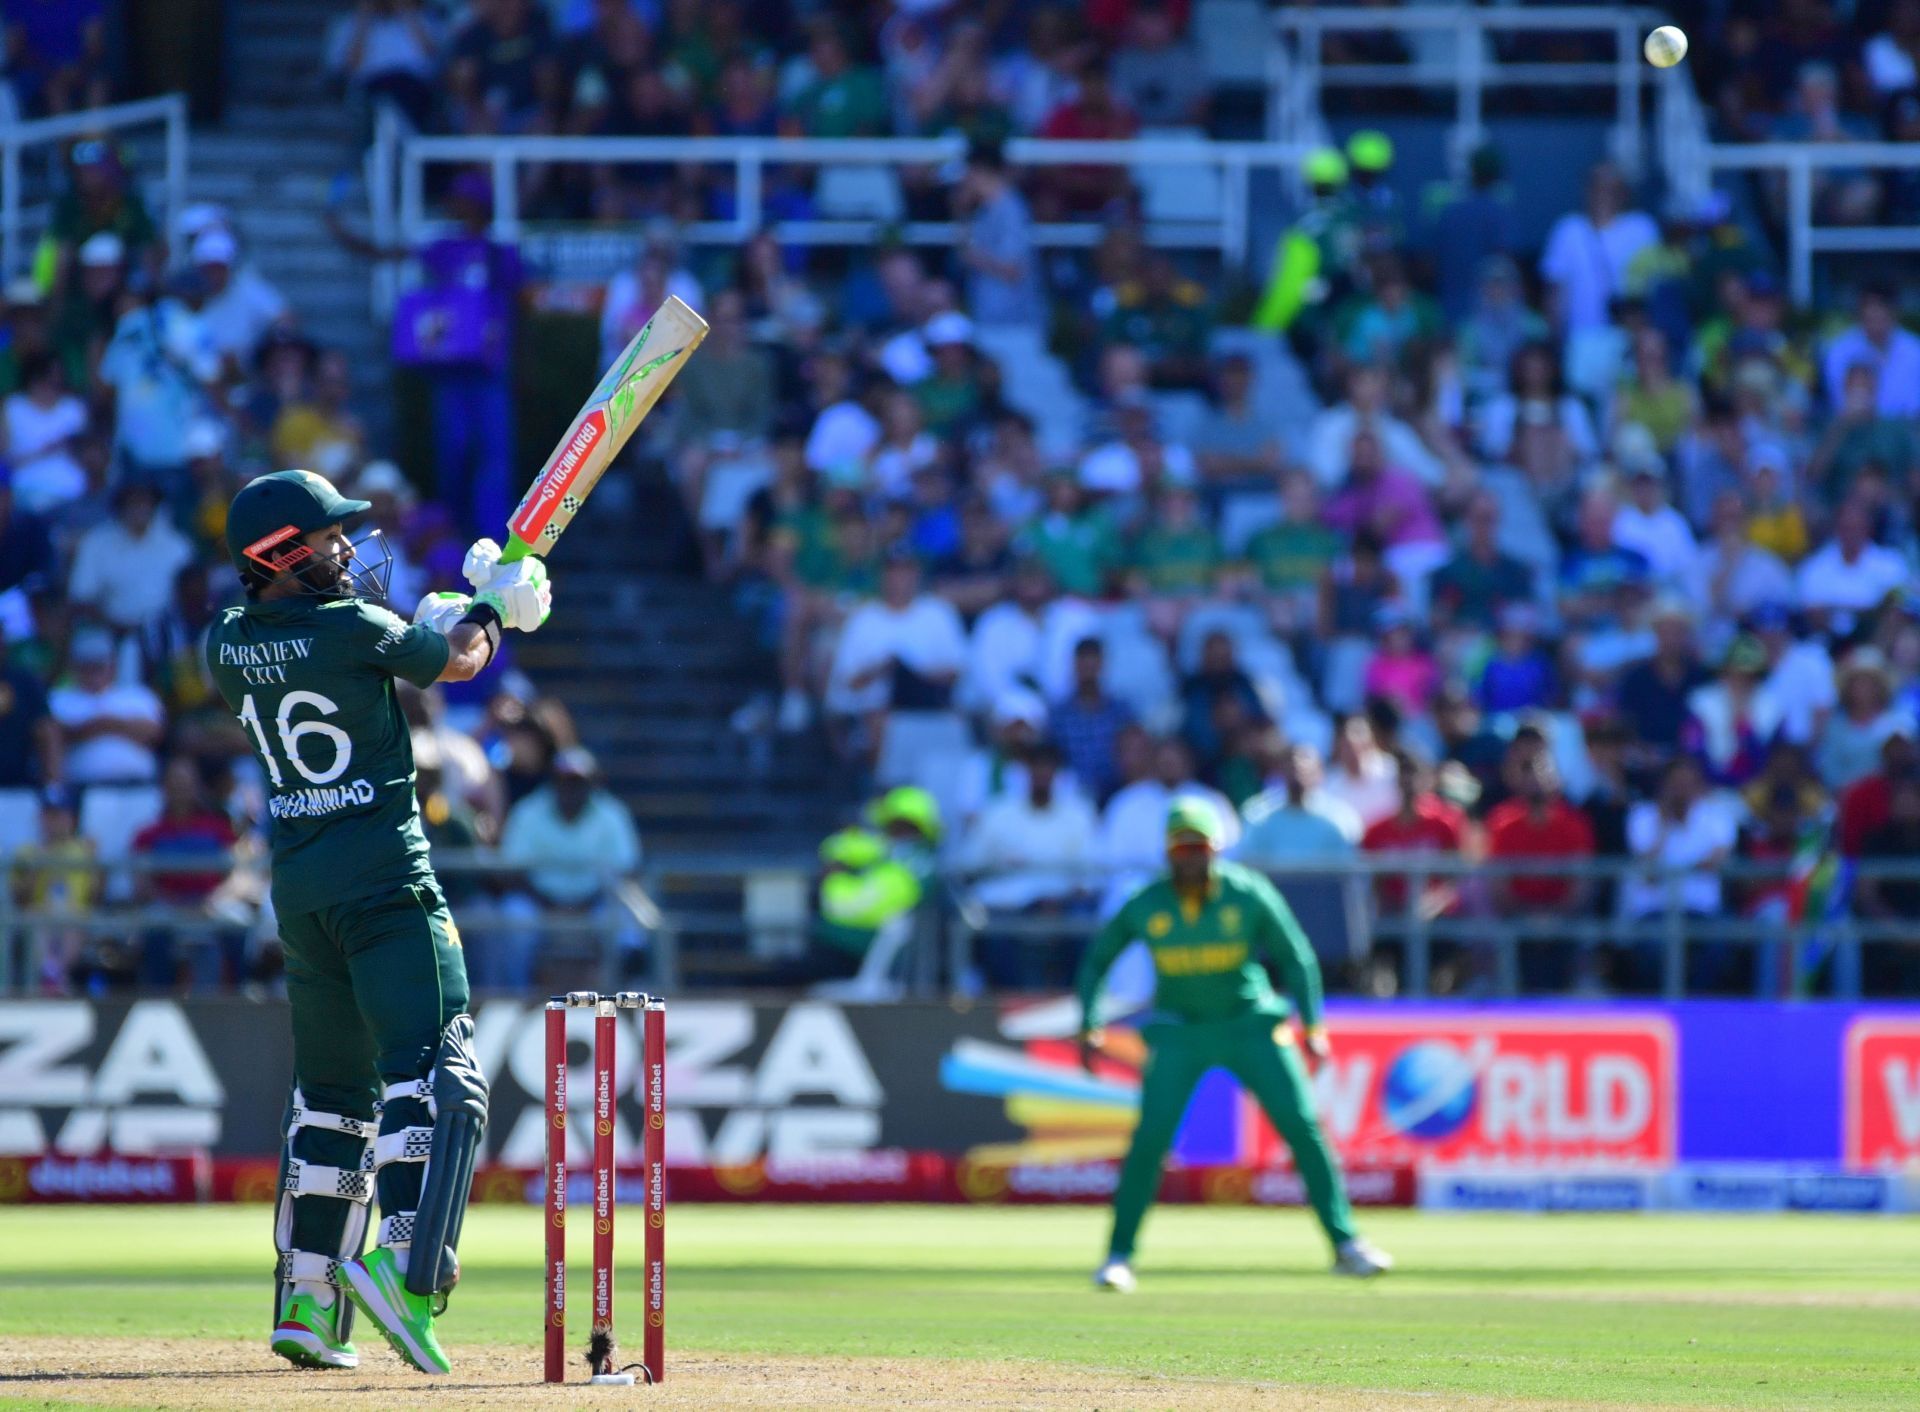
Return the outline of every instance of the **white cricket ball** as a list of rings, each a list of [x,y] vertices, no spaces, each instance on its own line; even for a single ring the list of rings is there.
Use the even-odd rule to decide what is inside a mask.
[[[1643,51],[1648,62],[1657,68],[1670,68],[1683,60],[1688,50],[1688,40],[1685,32],[1676,26],[1667,25],[1656,28],[1648,34],[1644,42]]]

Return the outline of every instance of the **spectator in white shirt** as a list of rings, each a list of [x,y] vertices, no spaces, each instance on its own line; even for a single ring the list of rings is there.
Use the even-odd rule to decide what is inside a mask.
[[[1306,463],[1322,489],[1332,490],[1344,482],[1351,462],[1353,438],[1363,429],[1370,429],[1379,442],[1386,462],[1409,472],[1429,487],[1440,484],[1445,479],[1445,466],[1409,424],[1391,414],[1388,403],[1388,382],[1383,370],[1365,364],[1347,374],[1347,400],[1317,413],[1309,430]]]
[[[76,786],[154,782],[158,777],[157,748],[164,734],[164,708],[156,695],[143,684],[115,682],[115,647],[109,634],[96,629],[85,629],[75,635],[71,652],[73,684],[57,688],[49,695],[49,712],[59,727],[64,742],[66,783]]]
[[[1811,613],[1851,616],[1877,607],[1889,594],[1907,583],[1912,575],[1904,556],[1872,541],[1869,509],[1857,500],[1849,500],[1835,514],[1833,539],[1799,565],[1797,580],[1801,607]]]
[[[832,715],[879,717],[871,723],[879,728],[888,709],[943,710],[966,658],[966,635],[958,614],[946,600],[922,591],[920,566],[908,553],[898,552],[883,567],[880,598],[859,606],[847,620],[836,649],[827,690],[827,708]]]
[[[811,402],[820,408],[805,441],[804,460],[810,470],[830,476],[849,466],[864,467],[881,440],[881,425],[868,405],[872,392],[864,399],[854,395],[850,367],[845,354],[825,349],[808,358],[807,369]]]
[[[1162,442],[1155,433],[1152,405],[1146,393],[1130,389],[1114,402],[1112,414],[1116,436],[1092,448],[1079,463],[1079,481],[1090,492],[1128,497],[1145,495],[1166,484],[1193,485],[1197,479],[1197,466],[1189,450],[1181,445]]]
[[[1920,337],[1899,325],[1892,293],[1885,285],[1867,285],[1859,294],[1857,323],[1838,334],[1829,344],[1824,359],[1823,375],[1828,402],[1834,409],[1845,405],[1845,376],[1854,365],[1865,363],[1878,372],[1877,408],[1883,417],[1920,417]]]
[[[543,914],[595,916],[614,931],[622,951],[638,950],[644,939],[612,892],[614,880],[637,869],[642,857],[639,838],[626,805],[597,784],[598,767],[591,753],[573,746],[555,754],[548,781],[514,805],[507,816],[499,844],[503,864],[515,874],[518,889],[501,902],[501,914],[525,925],[468,940],[469,973],[477,988],[523,990],[531,983],[539,933],[536,925]]]
[[[987,806],[963,839],[959,861],[967,871],[987,873],[975,884],[974,895],[981,904],[995,910],[1024,911],[1043,906],[1060,908],[1087,892],[1094,881],[1089,872],[1096,860],[1096,825],[1092,810],[1078,791],[1062,787],[1060,752],[1050,743],[1039,743],[1027,753],[1025,789],[999,797]]]
[[[1610,301],[1625,289],[1627,271],[1636,255],[1659,240],[1659,228],[1646,213],[1629,209],[1630,194],[1623,176],[1613,164],[1603,162],[1592,168],[1587,179],[1585,211],[1564,214],[1551,228],[1540,263],[1541,274],[1548,281],[1552,313],[1563,334],[1571,337],[1606,325]]]
[[[1882,749],[1889,737],[1899,735],[1912,740],[1916,730],[1912,714],[1894,701],[1894,676],[1884,655],[1876,647],[1859,647],[1842,662],[1836,674],[1838,706],[1824,721],[1815,749],[1815,764],[1825,784],[1837,793],[1878,770]]]
[[[1164,858],[1166,810],[1176,798],[1202,798],[1214,808],[1229,829],[1222,848],[1230,849],[1239,842],[1238,814],[1224,795],[1194,779],[1192,754],[1184,742],[1171,736],[1153,744],[1152,774],[1118,790],[1108,802],[1101,820],[1100,857],[1104,866],[1132,880],[1125,885],[1136,885],[1140,878],[1157,870]]]
[[[1687,592],[1697,583],[1699,547],[1684,517],[1667,502],[1664,480],[1659,470],[1643,463],[1633,469],[1628,485],[1628,495],[1616,511],[1611,532],[1614,545],[1639,553],[1647,562],[1654,585]]]
[[[187,431],[203,414],[222,365],[199,315],[178,299],[160,298],[131,307],[121,316],[99,364],[98,380],[113,391],[116,447],[130,463],[154,473],[171,474],[187,463]]]
[[[1678,907],[1688,915],[1712,918],[1722,911],[1722,888],[1716,868],[1730,856],[1738,833],[1734,814],[1707,793],[1700,765],[1689,756],[1680,756],[1667,767],[1656,799],[1637,802],[1628,809],[1625,822],[1626,843],[1632,856],[1649,867],[1651,874],[1627,878],[1621,886],[1621,906],[1630,921],[1659,916],[1668,907],[1668,884],[1654,869],[1688,870],[1676,881]],[[1658,983],[1663,946],[1642,941],[1633,947],[1633,967],[1641,989]],[[1689,972],[1697,969],[1690,956]]]
[[[236,369],[247,369],[270,329],[292,325],[289,303],[268,280],[250,265],[237,265],[238,251],[234,237],[223,227],[215,226],[202,231],[193,241],[191,256],[208,293],[198,312],[206,335],[216,353]]]
[[[433,83],[441,43],[434,19],[418,0],[375,0],[359,5],[352,15],[337,20],[328,37],[326,66],[329,73],[347,84],[364,99],[385,99],[396,104],[415,129],[425,129],[433,116],[436,93]]]
[[[1768,653],[1769,669],[1762,689],[1781,711],[1781,734],[1786,740],[1802,746],[1811,744],[1837,700],[1832,659],[1819,636],[1798,637],[1793,630],[1791,609],[1783,602],[1763,604],[1752,612],[1748,625]]]
[[[1000,799],[1025,794],[1028,780],[1027,759],[1045,736],[1049,720],[1045,703],[1031,688],[1010,685],[994,702],[991,715],[991,736],[987,745],[972,750],[963,766],[955,793],[958,822],[964,829]]]
[[[137,630],[169,608],[175,573],[194,557],[191,545],[166,515],[159,513],[159,493],[149,480],[131,476],[113,491],[113,516],[85,532],[78,541],[69,582],[69,598],[81,615],[96,618],[118,630]]]
[[[74,443],[88,427],[86,404],[66,390],[58,359],[46,352],[27,356],[20,367],[20,389],[7,397],[4,404],[5,446],[12,465],[12,488],[15,507],[28,514],[47,515],[85,495],[87,476],[74,454]]]
[[[996,709],[1008,691],[1022,685],[1040,685],[1043,673],[1047,607],[1054,596],[1054,584],[1044,565],[1032,557],[1024,557],[1015,564],[1009,595],[981,612],[972,627],[961,700],[968,710]]]
[[[903,499],[911,493],[915,475],[921,470],[941,464],[943,451],[938,440],[926,429],[921,405],[911,392],[895,388],[881,400],[881,435],[867,458],[868,488],[885,499]]]

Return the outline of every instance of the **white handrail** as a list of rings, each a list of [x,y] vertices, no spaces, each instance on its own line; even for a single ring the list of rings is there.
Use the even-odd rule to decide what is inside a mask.
[[[1746,144],[1708,144],[1699,159],[1708,171],[1782,172],[1787,182],[1788,291],[1796,304],[1809,305],[1813,297],[1813,257],[1820,252],[1875,253],[1920,250],[1920,231],[1911,226],[1817,226],[1814,221],[1813,176],[1820,171],[1841,168],[1920,170],[1920,145],[1893,142],[1857,141],[1829,143],[1770,142]]]
[[[1463,171],[1467,155],[1483,140],[1485,90],[1509,86],[1611,88],[1616,92],[1616,113],[1610,136],[1611,155],[1632,175],[1639,175],[1644,158],[1640,118],[1643,90],[1648,76],[1640,54],[1640,36],[1665,17],[1646,7],[1579,6],[1495,9],[1426,5],[1400,9],[1278,8],[1272,16],[1276,45],[1287,57],[1268,66],[1273,79],[1268,102],[1276,135],[1300,136],[1309,124],[1301,110],[1309,108],[1317,121],[1320,92],[1329,87],[1452,87],[1456,94],[1456,117],[1448,148],[1457,170]],[[1354,32],[1443,33],[1457,37],[1458,53],[1447,60],[1417,58],[1406,64],[1328,64],[1322,58],[1322,41],[1327,35]],[[1585,32],[1611,36],[1614,56],[1608,62],[1502,62],[1488,50],[1486,37],[1493,32]]]
[[[163,238],[171,238],[185,200],[188,160],[188,111],[185,95],[169,94],[72,113],[0,125],[0,275],[10,278],[21,268],[23,222],[21,155],[26,148],[158,122],[164,126]]]
[[[522,234],[517,171],[530,163],[667,164],[733,169],[735,203],[732,220],[697,222],[682,233],[692,243],[739,244],[761,228],[766,173],[781,167],[937,167],[963,159],[967,145],[961,137],[848,139],[735,137],[731,138],[407,136],[392,122],[376,127],[376,148],[366,163],[374,222],[403,245],[417,245],[430,229],[425,200],[425,170],[436,163],[484,166],[492,176],[495,236],[514,239]],[[1011,166],[1202,167],[1216,171],[1221,181],[1220,207],[1149,223],[1149,235],[1159,243],[1217,250],[1226,261],[1237,265],[1247,260],[1251,175],[1256,171],[1295,172],[1305,147],[1293,141],[1212,141],[1197,137],[1167,135],[1122,141],[1012,139],[1003,148]],[[870,243],[884,226],[876,219],[818,219],[777,225],[778,238],[794,244],[851,245]],[[1034,236],[1041,245],[1091,245],[1099,239],[1104,227],[1095,220],[1038,224]],[[961,230],[951,222],[905,222],[898,229],[909,244],[953,244]]]

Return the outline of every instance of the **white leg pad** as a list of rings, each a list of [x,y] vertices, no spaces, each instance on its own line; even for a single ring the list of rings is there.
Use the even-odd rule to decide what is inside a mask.
[[[345,1200],[364,1206],[371,1201],[373,1184],[371,1153],[369,1148],[368,1158],[359,1169],[326,1166],[290,1158],[284,1190],[294,1196],[327,1196]]]
[[[415,1098],[426,1105],[430,1117],[437,1117],[437,1106],[434,1100],[432,1079],[402,1081],[386,1085],[381,1096],[382,1104],[399,1099]]]
[[[376,1170],[394,1162],[410,1162],[425,1163],[430,1155],[433,1133],[432,1127],[414,1126],[379,1135],[374,1142],[374,1165]]]
[[[380,1222],[377,1230],[376,1245],[398,1249],[410,1247],[414,1231],[415,1211],[404,1211],[385,1216]]]

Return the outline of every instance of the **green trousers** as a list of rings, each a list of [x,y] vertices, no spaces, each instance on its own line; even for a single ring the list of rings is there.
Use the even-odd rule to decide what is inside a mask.
[[[424,882],[320,910],[279,916],[293,1029],[295,1082],[307,1109],[371,1122],[384,1085],[426,1078],[431,1073],[444,1025],[468,1008],[469,992],[459,935],[437,884]],[[294,1201],[290,1248],[331,1254],[337,1249],[349,1214],[344,1201],[319,1197]],[[359,1163],[365,1142],[345,1132],[304,1126],[294,1134],[291,1156],[323,1165],[349,1167]],[[377,1170],[375,1186],[383,1213],[413,1210],[417,1204],[423,1167],[416,1161],[393,1161]],[[410,1097],[386,1104],[378,1124],[382,1133],[431,1123],[424,1103]]]
[[[1277,1022],[1272,1016],[1250,1016],[1215,1023],[1150,1025],[1144,1033],[1150,1050],[1142,1081],[1139,1120],[1121,1170],[1115,1200],[1110,1254],[1131,1260],[1141,1222],[1159,1189],[1163,1163],[1196,1085],[1210,1068],[1228,1069],[1254,1097],[1290,1149],[1314,1211],[1330,1241],[1337,1246],[1357,1234],[1339,1168],[1312,1112],[1310,1082],[1293,1044],[1275,1040]]]

